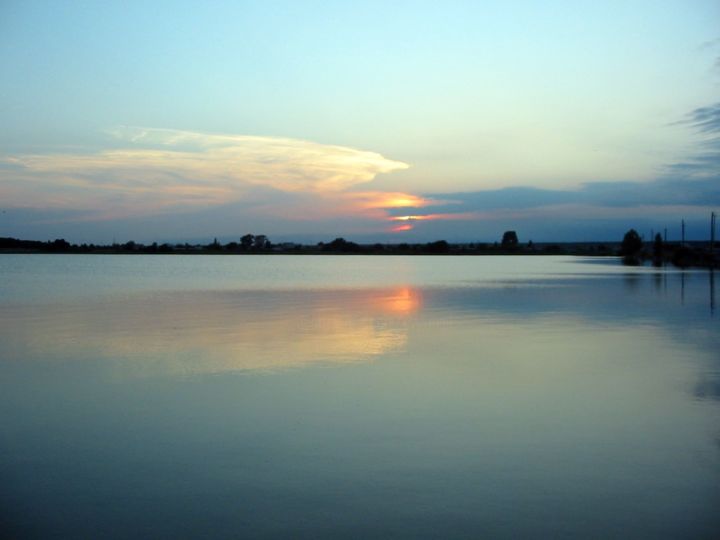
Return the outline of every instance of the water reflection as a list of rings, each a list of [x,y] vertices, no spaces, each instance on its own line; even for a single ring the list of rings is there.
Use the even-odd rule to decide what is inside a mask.
[[[705,399],[720,400],[720,373],[716,374],[709,374],[703,375],[694,388],[694,395],[699,399]]]
[[[626,294],[631,295],[643,294],[640,289],[647,280],[651,279],[656,295],[666,295],[670,292],[676,295],[678,304],[683,307],[686,302],[686,295],[693,294],[693,307],[696,307],[698,297],[704,295],[711,315],[715,314],[716,305],[715,274],[713,268],[706,271],[659,271],[651,274],[629,273],[622,275]],[[700,283],[707,274],[707,285]],[[691,281],[693,285],[689,291]]]
[[[720,526],[718,480],[720,454],[717,439],[720,363],[718,321],[708,314],[708,287],[713,308],[714,283],[702,273],[668,273],[565,279],[491,282],[480,286],[298,290],[192,291],[124,295],[90,300],[0,304],[0,486],[1,521],[16,537],[64,537],[363,538],[592,537],[611,538],[714,537]]]
[[[667,274],[664,272],[655,272],[653,275],[653,279],[655,290],[657,294],[663,293],[667,291]]]
[[[685,284],[686,276],[685,272],[681,272],[680,276],[681,282],[681,289],[680,294],[681,304],[684,305],[685,301]]]
[[[710,306],[710,311],[714,316],[715,308],[715,276],[714,271],[715,270],[711,269],[708,274],[709,274],[709,284]]]
[[[369,360],[379,355],[401,350],[407,342],[406,319],[419,310],[422,304],[421,292],[408,286],[384,290],[166,293],[152,296],[137,296],[110,302],[18,307],[0,312],[2,327],[0,334],[6,348],[25,358],[112,360],[118,370],[138,375],[213,373],[253,369],[267,370],[329,362],[355,362]]]
[[[195,291],[129,295],[115,299],[47,304],[7,305],[0,308],[0,337],[4,359],[81,360],[110,362],[118,374],[146,375],[161,374],[185,375],[247,370],[272,370],[321,363],[344,363],[361,362],[406,350],[413,319],[422,319],[447,329],[461,319],[470,319],[474,324],[515,325],[540,318],[551,326],[571,325],[579,319],[596,324],[647,325],[649,321],[661,331],[682,341],[692,332],[694,345],[708,349],[720,343],[711,321],[702,315],[704,281],[701,274],[655,272],[651,274],[626,273],[621,280],[607,278],[515,282],[500,286],[465,288],[418,288],[407,286],[379,289],[258,291]],[[714,313],[714,273],[709,273],[710,312]],[[677,305],[687,308],[678,312]]]

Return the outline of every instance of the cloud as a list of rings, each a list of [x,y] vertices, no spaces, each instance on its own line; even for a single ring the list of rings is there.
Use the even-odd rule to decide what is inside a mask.
[[[720,45],[720,38],[717,38],[705,41],[698,46],[698,50],[702,51],[703,50],[715,48],[716,46]]]
[[[720,103],[716,103],[709,106],[697,108],[688,114],[687,122],[701,132],[716,134],[720,134]]]
[[[668,164],[656,179],[649,181],[621,181],[591,182],[572,189],[545,189],[521,186],[492,190],[426,195],[436,200],[431,212],[416,212],[410,215],[403,209],[390,210],[390,221],[405,220],[408,225],[412,222],[461,220],[474,221],[508,219],[546,218],[561,219],[619,218],[623,216],[658,216],[682,213],[694,214],[703,213],[720,205],[720,103],[693,109],[679,124],[690,125],[699,136],[698,151],[681,162]]]
[[[690,156],[684,161],[671,164],[667,167],[668,175],[682,175],[689,178],[710,178],[717,179],[720,168],[720,102],[711,105],[694,109],[679,123],[691,126],[699,134],[698,150],[695,154]]]
[[[440,199],[452,200],[452,203],[439,204],[433,207],[433,213],[415,215],[413,220],[442,219],[452,219],[452,216],[463,216],[468,219],[477,219],[489,212],[501,211],[510,212],[526,212],[541,208],[551,208],[557,211],[564,207],[623,209],[646,207],[656,208],[667,206],[677,207],[681,206],[702,208],[720,204],[720,174],[712,178],[692,179],[680,179],[664,178],[649,182],[598,182],[585,184],[578,189],[558,190],[541,189],[530,187],[519,187],[460,193],[444,193],[432,195]],[[404,217],[407,213],[399,209],[391,211],[393,220]]]
[[[714,52],[720,48],[720,37],[712,40],[706,41],[700,44],[698,48],[699,51],[710,51]],[[716,70],[720,69],[720,56],[717,56],[714,61],[713,66]]]
[[[545,189],[521,185],[502,189],[424,194],[379,191],[371,183],[378,175],[404,169],[409,165],[369,151],[286,138],[207,134],[187,131],[122,127],[110,131],[122,148],[93,153],[12,156],[0,159],[0,193],[5,207],[16,211],[0,217],[4,230],[28,230],[28,224],[75,223],[104,220],[133,231],[132,218],[139,216],[167,238],[260,231],[275,235],[360,235],[369,238],[389,232],[459,239],[474,223],[506,226],[533,221],[547,228],[552,223],[577,231],[589,222],[630,224],[634,219],[665,223],[687,217],[703,215],[720,205],[720,102],[691,110],[679,123],[696,130],[697,149],[683,161],[667,164],[653,181],[597,181],[566,189]],[[37,211],[18,215],[18,208]]]
[[[112,130],[110,134],[130,147],[92,153],[56,154],[10,156],[0,159],[0,189],[6,206],[87,209],[90,218],[115,218],[125,216],[232,203],[257,196],[259,192],[309,193],[321,196],[344,193],[348,189],[370,182],[378,175],[408,168],[407,164],[385,158],[379,153],[288,138],[233,135],[218,135],[176,130],[122,127]]]

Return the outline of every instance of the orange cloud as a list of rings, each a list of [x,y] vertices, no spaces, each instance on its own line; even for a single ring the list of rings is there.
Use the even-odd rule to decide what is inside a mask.
[[[422,204],[422,198],[404,194],[384,194],[383,202],[379,202],[377,193],[349,195],[346,190],[371,181],[378,175],[408,168],[407,164],[389,159],[375,152],[288,138],[233,135],[215,135],[184,131],[140,128],[123,128],[112,131],[113,135],[129,144],[130,148],[83,153],[22,155],[0,158],[0,164],[9,165],[0,169],[0,193],[6,205],[16,206],[67,207],[90,210],[101,217],[118,217],[159,212],[170,208],[220,205],[245,200],[252,190],[268,188],[289,193],[310,194],[318,197],[337,195],[341,198],[356,199],[359,207],[378,208]]]
[[[357,189],[361,185],[374,180],[377,175],[407,168],[407,164],[385,158],[379,153],[288,138],[206,134],[186,131],[142,128],[120,128],[110,132],[113,136],[128,143],[129,148],[88,153],[19,156],[0,158],[0,163],[11,165],[0,170],[0,194],[8,205],[65,208],[88,211],[80,220],[120,219],[135,216],[185,211],[234,203],[245,203],[244,217],[272,217],[282,220],[312,221],[349,218],[364,220],[372,230],[382,229],[388,220],[404,223],[390,229],[394,232],[413,230],[412,221],[444,219],[476,219],[470,214],[417,214],[419,209],[443,202],[402,191],[389,192]],[[409,209],[406,216],[390,216],[395,209]]]

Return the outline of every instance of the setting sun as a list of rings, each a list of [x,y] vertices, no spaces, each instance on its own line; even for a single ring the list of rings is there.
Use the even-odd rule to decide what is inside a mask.
[[[402,193],[371,192],[367,194],[366,200],[361,203],[362,207],[369,209],[379,208],[384,209],[409,207],[418,208],[427,206],[431,204],[430,200],[423,197],[410,194]]]

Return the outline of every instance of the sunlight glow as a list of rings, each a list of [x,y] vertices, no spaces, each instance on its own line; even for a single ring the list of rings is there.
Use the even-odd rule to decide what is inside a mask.
[[[408,286],[404,286],[390,291],[385,295],[378,295],[375,299],[376,305],[385,313],[402,316],[406,316],[411,314],[420,310],[422,306],[422,297],[419,290]]]
[[[272,192],[313,196],[345,197],[351,188],[374,180],[377,175],[409,168],[408,164],[388,159],[375,152],[296,139],[239,135],[220,135],[152,128],[118,128],[110,134],[126,143],[126,148],[100,151],[57,154],[30,154],[0,157],[0,192],[7,206],[24,206],[29,201],[40,207],[63,207],[85,211],[100,219],[155,213],[173,207],[206,207],[248,200],[250,191],[272,198]],[[363,208],[389,208],[401,206],[424,206],[423,198],[401,193],[372,192],[372,197],[360,195]]]
[[[438,220],[476,220],[481,218],[480,214],[476,212],[459,212],[457,213],[443,213],[419,215],[413,215],[393,216],[386,218],[390,221],[402,221],[406,222],[415,221]]]
[[[408,207],[419,208],[427,206],[434,202],[423,197],[405,193],[370,192],[365,194],[366,200],[361,202],[362,206],[367,209],[373,209],[377,208],[382,209],[399,208]],[[366,197],[371,194],[373,197]]]
[[[423,220],[432,219],[431,216],[425,215],[408,215],[404,216],[398,216],[390,217],[389,220],[394,221],[416,221]]]
[[[405,349],[408,337],[404,318],[422,307],[421,294],[411,287],[391,288],[316,292],[262,292],[262,299],[242,292],[230,293],[237,302],[227,302],[226,292],[170,294],[150,299],[142,297],[121,300],[110,305],[95,305],[83,310],[63,310],[62,306],[48,308],[40,319],[33,318],[34,325],[28,325],[25,316],[32,316],[31,311],[13,320],[13,325],[0,328],[0,339],[21,337],[38,355],[66,357],[77,356],[78,347],[91,352],[83,357],[111,361],[121,358],[117,372],[133,376],[156,376],[160,373],[182,375],[232,372],[252,370],[270,371],[316,364],[369,362],[381,355]],[[57,320],[83,330],[84,339],[80,341],[57,329]],[[207,351],[202,355],[187,355],[183,351]],[[32,335],[28,334],[28,328],[44,330]],[[253,309],[253,303],[259,300],[263,308]],[[163,351],[163,355],[152,356],[158,351]],[[247,309],[236,309],[240,303]]]

